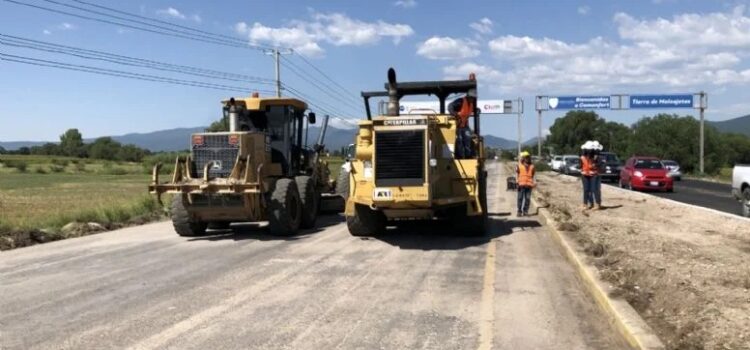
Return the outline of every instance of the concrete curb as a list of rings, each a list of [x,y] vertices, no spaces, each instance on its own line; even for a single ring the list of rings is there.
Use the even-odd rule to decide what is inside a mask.
[[[560,246],[566,258],[570,261],[587,291],[595,300],[600,309],[606,314],[610,322],[631,346],[637,349],[646,349],[650,350],[665,349],[664,345],[652,329],[640,316],[627,301],[619,299],[613,299],[609,297],[610,287],[599,279],[598,270],[586,264],[584,259],[585,255],[579,252],[571,242],[557,228],[557,222],[546,208],[539,208],[537,200],[532,197],[532,202],[538,209],[540,221],[546,226],[552,237]]]

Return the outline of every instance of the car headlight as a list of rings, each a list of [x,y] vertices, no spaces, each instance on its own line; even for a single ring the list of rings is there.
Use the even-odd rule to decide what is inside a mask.
[[[634,176],[639,177],[643,177],[643,173],[639,171],[635,171],[634,174]]]

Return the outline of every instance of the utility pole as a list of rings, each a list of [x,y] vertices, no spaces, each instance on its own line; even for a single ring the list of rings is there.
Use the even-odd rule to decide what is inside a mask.
[[[699,163],[699,169],[701,174],[705,173],[704,172],[704,112],[707,104],[706,97],[706,93],[702,91],[699,94],[699,101],[700,123],[700,139],[699,158],[700,156]]]
[[[542,154],[542,112],[539,108],[539,110],[537,110],[538,114],[537,116],[538,118],[538,156],[541,160]]]
[[[517,100],[517,112],[518,134],[518,146],[517,155],[519,162],[520,160],[521,153],[522,147],[522,126],[521,119],[523,111],[523,100],[519,97]]]
[[[280,67],[280,59],[282,54],[291,54],[294,52],[290,49],[282,52],[279,48],[272,48],[274,49],[265,50],[264,52],[269,55],[272,55],[275,62],[275,70],[276,92],[276,96],[281,98],[282,94],[281,92],[282,90],[281,76]]]

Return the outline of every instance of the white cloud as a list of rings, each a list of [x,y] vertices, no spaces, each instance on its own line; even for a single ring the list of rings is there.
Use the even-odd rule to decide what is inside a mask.
[[[47,35],[51,35],[53,33],[49,30],[45,29],[44,31],[43,29],[43,34]]]
[[[244,22],[237,23],[234,30],[241,35],[247,35],[251,43],[290,47],[304,54],[315,56],[321,56],[325,53],[320,43],[325,42],[335,46],[359,46],[376,44],[383,38],[391,38],[394,44],[399,44],[403,38],[413,35],[414,31],[409,25],[388,23],[383,21],[367,22],[351,18],[342,13],[322,13],[312,12],[310,21],[304,21],[296,20],[291,22],[286,26],[277,28],[266,26],[257,22],[250,26]]]
[[[581,6],[580,5],[577,9],[577,11],[580,15],[584,15],[584,16],[589,14],[590,12],[590,7],[585,5]]]
[[[485,17],[476,22],[471,23],[469,26],[476,31],[481,34],[491,34],[493,30],[493,23],[489,18]]]
[[[446,78],[446,79],[455,80],[467,79],[470,73],[475,73],[478,83],[482,84],[484,82],[495,80],[501,78],[501,73],[489,66],[477,64],[472,62],[468,62],[460,65],[450,65],[443,68],[443,72]]]
[[[197,23],[202,23],[202,18],[198,14],[194,14],[189,16],[181,12],[177,8],[169,7],[165,9],[160,9],[156,10],[156,14],[160,15],[164,17],[169,17],[182,20],[191,20]]]
[[[405,8],[413,8],[417,6],[417,1],[415,0],[399,0],[394,2],[394,6]]]
[[[476,43],[470,40],[462,39],[456,39],[449,37],[441,37],[435,36],[428,39],[424,42],[418,45],[417,54],[430,59],[444,60],[455,59],[464,59],[478,56],[481,52],[476,47]]]
[[[169,7],[165,9],[160,9],[155,12],[158,14],[167,17],[171,17],[183,20],[187,18],[185,15],[175,8]]]
[[[76,29],[76,26],[72,24],[67,22],[62,22],[58,27],[59,30],[72,30]]]
[[[551,38],[505,35],[488,41],[488,48],[496,59],[495,65],[504,68],[501,72],[492,67],[485,67],[499,77],[491,84],[494,91],[512,93],[605,93],[643,90],[672,92],[696,91],[702,89],[716,89],[725,84],[745,85],[750,84],[750,72],[746,59],[750,54],[750,17],[746,16],[744,7],[738,7],[727,13],[685,14],[675,16],[671,19],[638,19],[623,13],[616,14],[613,18],[619,37],[613,40],[595,37],[583,42],[568,42]],[[482,83],[481,75],[477,73],[478,79]]]

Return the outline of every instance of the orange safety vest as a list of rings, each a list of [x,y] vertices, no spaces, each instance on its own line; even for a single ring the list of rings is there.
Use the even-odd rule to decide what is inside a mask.
[[[517,182],[518,186],[525,187],[533,187],[534,167],[533,163],[527,166],[521,162],[518,166],[518,177]]]
[[[464,128],[468,126],[468,118],[474,114],[474,106],[467,97],[463,97],[463,102],[460,109],[457,114],[458,118],[458,128]]]
[[[581,156],[581,172],[583,176],[594,176],[598,175],[598,169],[594,160],[586,156]]]

